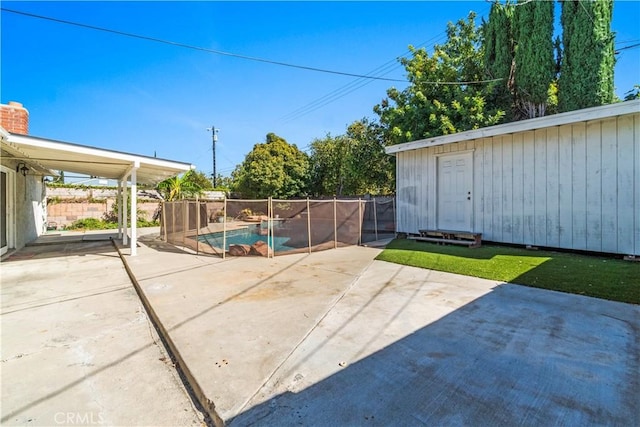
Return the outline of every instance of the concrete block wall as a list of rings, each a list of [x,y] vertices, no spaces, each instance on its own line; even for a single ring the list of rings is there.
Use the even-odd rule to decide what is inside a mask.
[[[110,188],[99,189],[91,188],[67,188],[47,187],[47,221],[50,228],[54,226],[58,229],[62,229],[77,220],[88,218],[104,219],[106,215],[111,213],[117,196],[117,190]],[[146,220],[152,220],[154,214],[158,208],[160,201],[157,197],[157,193],[153,190],[139,190],[138,195],[137,209]]]

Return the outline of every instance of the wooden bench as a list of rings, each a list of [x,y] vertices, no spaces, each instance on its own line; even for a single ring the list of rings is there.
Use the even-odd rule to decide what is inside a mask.
[[[451,244],[464,245],[470,248],[477,248],[481,246],[481,239],[482,233],[477,233],[464,231],[444,230],[419,230],[420,236],[409,236],[408,239],[423,241],[434,242],[440,244]]]

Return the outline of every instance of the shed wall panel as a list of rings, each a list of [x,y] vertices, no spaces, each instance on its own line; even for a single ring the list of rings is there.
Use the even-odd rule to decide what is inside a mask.
[[[601,146],[602,142],[601,125],[601,121],[588,122],[586,128],[586,226],[585,230],[586,234],[586,249],[590,251],[602,251],[602,227],[601,223],[602,215],[602,202],[601,198],[602,190],[601,184],[602,168],[602,153]]]
[[[513,162],[513,178],[512,180],[513,206],[512,210],[513,238],[511,243],[524,243],[524,184],[524,155],[523,144],[524,136],[521,134],[515,134],[512,136],[513,146],[513,152],[512,156]]]
[[[631,254],[640,252],[637,235],[638,217],[640,213],[640,207],[637,203],[639,187],[638,182],[638,169],[639,165],[637,160],[638,152],[638,136],[634,129],[638,121],[638,114],[634,117],[619,117],[617,125],[617,141],[618,145],[617,162],[617,191],[618,252]]]
[[[420,228],[437,228],[437,156],[473,149],[473,231],[483,232],[483,240],[510,243],[640,255],[640,113],[622,116],[495,136],[397,153],[398,232],[417,233]]]
[[[559,220],[559,247],[564,248],[573,248],[573,209],[572,176],[573,172],[572,167],[573,163],[572,158],[572,125],[564,125],[559,127],[558,132],[558,149],[559,153],[558,164],[558,198],[559,210],[558,214]]]
[[[616,253],[618,248],[617,245],[618,240],[617,231],[617,216],[616,214],[617,202],[617,133],[616,128],[617,122],[615,118],[602,121],[601,127],[602,140],[601,163],[601,228],[601,233],[602,242],[601,251]]]
[[[534,131],[534,153],[532,161],[532,166],[534,173],[533,206],[533,224],[534,244],[540,246],[547,246],[547,231],[546,227],[547,217],[547,160],[546,155],[547,133],[547,129],[542,129]]]
[[[503,167],[502,186],[502,241],[508,243],[513,243],[513,157],[513,146],[512,135],[506,135],[502,137],[502,163]]]
[[[586,123],[577,123],[572,126],[572,228],[573,233],[572,244],[573,249],[587,250],[586,227]]]
[[[523,224],[523,240],[521,243],[528,245],[535,245],[535,171],[534,167],[535,145],[535,136],[533,131],[528,131],[523,133],[523,166],[522,170],[523,174],[523,214],[522,218]]]
[[[546,246],[555,247],[560,247],[559,201],[559,128],[556,127],[547,129],[546,148],[546,216],[546,229],[547,233],[546,238],[547,239]]]

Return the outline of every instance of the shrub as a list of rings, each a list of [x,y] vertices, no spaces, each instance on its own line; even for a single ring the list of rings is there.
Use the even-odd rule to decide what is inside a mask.
[[[75,221],[71,224],[65,227],[68,230],[78,230],[80,229],[91,230],[112,229],[117,228],[117,223],[113,223],[104,221],[100,219],[94,218],[83,218]]]

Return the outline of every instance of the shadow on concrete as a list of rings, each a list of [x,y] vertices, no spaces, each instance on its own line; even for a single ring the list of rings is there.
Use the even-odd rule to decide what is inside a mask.
[[[37,405],[47,401],[77,386],[93,377],[118,365],[130,358],[154,345],[158,345],[153,340],[147,344],[137,348],[107,364],[99,368],[87,373],[82,377],[63,385],[52,391],[35,399],[12,411],[3,415],[0,422],[6,422],[15,416]],[[275,273],[267,277],[253,285],[195,314],[171,327],[169,331],[174,330],[188,323],[193,321],[211,311],[216,309],[238,297],[266,283],[271,279],[284,271],[305,260],[305,256],[285,266]],[[114,249],[111,242],[103,242],[89,243],[85,241],[82,245],[76,246],[84,253],[89,253],[87,246],[92,246],[100,244],[109,246],[101,246],[95,250],[101,249],[98,254],[102,251],[114,253]],[[59,245],[43,245],[42,248],[49,248],[54,255],[57,251],[61,257]],[[202,412],[207,413],[207,412],[194,397],[193,402]],[[186,387],[191,386],[183,375],[183,371],[178,371]],[[163,342],[167,351],[166,337],[161,334],[160,338]],[[53,304],[58,304],[66,302],[68,300],[61,300],[50,303]],[[213,421],[206,419],[205,422],[209,425],[213,425]],[[116,252],[115,257],[119,257]],[[131,286],[127,284],[127,289]],[[177,360],[173,360],[174,365]],[[96,293],[97,296],[102,293]],[[1,314],[8,314],[9,312]]]
[[[640,350],[637,311],[631,306],[605,301],[511,285],[501,285],[493,291],[382,349],[355,361],[323,360],[323,348],[316,348],[309,354],[295,354],[258,394],[267,400],[256,405],[250,404],[228,424],[232,426],[346,425],[627,425],[638,417],[635,398],[640,394],[637,354]],[[310,372],[295,361],[311,357],[323,372]],[[335,355],[335,349],[324,354]]]
[[[175,245],[165,242],[160,238],[158,234],[147,234],[149,235],[140,236],[138,239],[139,242],[156,251],[180,254],[188,253],[188,252]],[[209,255],[207,254],[199,253],[198,256]]]
[[[99,255],[107,257],[118,257],[117,253],[115,253],[111,241],[107,240],[93,240],[89,241],[75,240],[64,242],[54,242],[40,245],[40,244],[26,246],[2,258],[2,263],[28,260],[33,259],[42,259],[63,257],[93,255]]]

